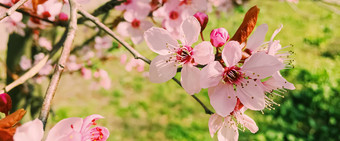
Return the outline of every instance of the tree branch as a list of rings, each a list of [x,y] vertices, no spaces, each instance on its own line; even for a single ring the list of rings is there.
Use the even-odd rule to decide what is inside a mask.
[[[64,67],[70,54],[71,48],[75,35],[75,34],[77,27],[77,3],[74,2],[74,0],[69,0],[70,6],[70,22],[68,28],[69,28],[62,52],[57,65],[53,74],[49,85],[47,89],[39,118],[43,123],[45,128],[48,117],[50,109],[51,103],[55,94],[58,85],[60,80],[61,75],[64,70]]]
[[[4,19],[5,17],[9,16],[17,10],[15,9],[17,9],[27,1],[28,0],[21,0],[19,1],[14,5],[10,8],[4,13],[0,15],[0,21]]]
[[[86,11],[80,8],[79,8],[78,12],[84,17],[87,19],[88,19],[98,26],[101,29],[111,36],[113,38],[125,48],[132,54],[135,59],[139,59],[142,60],[148,64],[152,63],[151,62],[149,59],[143,56],[133,48],[127,43],[118,36],[110,29],[102,23],[95,17]],[[213,114],[213,112],[203,104],[203,102],[194,95],[191,96],[205,109],[206,114]],[[177,84],[181,86],[181,84],[179,80],[175,78],[172,78]]]

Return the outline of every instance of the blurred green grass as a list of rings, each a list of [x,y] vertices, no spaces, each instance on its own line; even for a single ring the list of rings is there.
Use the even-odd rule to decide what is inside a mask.
[[[340,16],[322,7],[316,2],[305,0],[296,5],[296,10],[287,3],[274,0],[253,0],[243,7],[239,7],[231,13],[217,17],[211,14],[207,29],[205,31],[205,38],[209,39],[209,31],[215,28],[225,27],[232,36],[242,21],[244,14],[251,6],[256,5],[261,9],[257,25],[266,23],[270,26],[266,39],[268,40],[273,32],[282,23],[284,27],[277,37],[283,46],[294,45],[288,49],[294,51],[295,69],[282,71],[288,80],[296,85],[297,90],[287,93],[284,99],[275,98],[282,105],[273,111],[265,110],[263,115],[259,112],[247,112],[253,117],[260,129],[258,133],[254,135],[248,131],[240,132],[240,140],[318,140],[322,139],[329,140],[339,140],[339,111],[339,99],[340,69],[340,56],[339,26]],[[106,118],[99,121],[99,125],[107,127],[110,131],[110,141],[121,140],[127,141],[172,140],[190,141],[215,140],[210,138],[208,127],[208,120],[210,116],[205,114],[203,109],[185,91],[172,81],[160,84],[153,84],[143,77],[141,72],[126,72],[123,65],[119,63],[118,58],[121,53],[128,53],[122,49],[114,53],[117,57],[116,61],[107,62],[104,69],[108,71],[112,79],[112,90],[93,91],[89,89],[90,82],[83,81],[78,74],[67,75],[63,76],[60,86],[55,98],[53,108],[54,112],[49,120],[48,129],[62,119],[70,117],[85,117],[91,114],[101,114]],[[136,48],[152,59],[155,55],[143,44]],[[197,96],[202,99],[205,104],[209,105],[206,90],[202,90]]]

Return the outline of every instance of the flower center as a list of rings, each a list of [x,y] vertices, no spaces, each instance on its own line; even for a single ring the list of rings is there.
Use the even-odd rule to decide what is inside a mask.
[[[46,11],[42,13],[42,16],[45,18],[47,18],[51,16],[51,14],[47,11]]]
[[[127,5],[131,3],[133,1],[131,0],[125,0],[127,1],[123,4]]]
[[[179,4],[182,5],[183,4],[188,5],[192,4],[192,0],[184,0]]]
[[[192,59],[192,49],[193,51],[192,47],[188,46],[184,46],[180,48],[179,48],[176,53],[177,53],[176,56],[177,61],[180,62],[186,63],[191,61]]]
[[[172,13],[171,11],[169,15],[170,19],[174,20],[178,18],[179,17],[179,13],[176,11],[172,11]]]
[[[140,24],[140,21],[138,19],[134,19],[131,23],[132,27],[135,28],[139,28]]]
[[[233,66],[231,67],[226,67],[224,72],[223,74],[223,78],[224,82],[229,82],[227,83],[233,84],[237,83],[241,78],[242,74],[241,76],[241,72],[239,72],[240,68]]]
[[[91,135],[91,141],[101,141],[102,140],[104,135],[101,128],[97,127],[93,128],[92,128],[90,132],[92,133],[90,133]]]

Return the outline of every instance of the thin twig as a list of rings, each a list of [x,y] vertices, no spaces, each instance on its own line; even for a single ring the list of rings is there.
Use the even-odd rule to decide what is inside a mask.
[[[135,59],[139,59],[142,60],[147,63],[150,64],[151,62],[149,59],[143,56],[133,48],[127,43],[118,36],[110,29],[102,23],[95,17],[86,11],[80,8],[79,8],[78,12],[84,17],[87,19],[88,19],[98,26],[101,29],[111,36],[113,38],[124,47],[132,54]],[[193,94],[192,96],[204,109],[207,114],[213,114],[213,112],[203,104],[203,102],[195,96]],[[172,78],[177,84],[181,86],[181,84],[179,80],[175,78]]]
[[[0,90],[0,93],[3,93],[9,91],[17,86],[22,84],[28,80],[29,79],[36,75],[43,67],[46,63],[48,59],[52,58],[54,55],[60,48],[62,44],[65,40],[68,30],[66,29],[64,34],[59,41],[53,48],[53,49],[50,54],[48,54],[34,66],[28,71],[17,79],[8,85],[4,87],[4,88]]]
[[[49,85],[47,89],[39,118],[43,123],[43,124],[45,128],[48,117],[50,109],[51,103],[55,94],[58,85],[60,80],[61,75],[64,70],[64,67],[70,54],[71,48],[75,35],[75,34],[77,27],[77,3],[74,2],[74,0],[69,0],[70,8],[70,22],[68,28],[69,28],[68,32],[60,58],[53,74]]]
[[[0,21],[4,19],[5,17],[9,16],[15,12],[16,10],[17,9],[27,1],[28,0],[21,0],[19,1],[14,5],[10,8],[4,13],[0,15]]]

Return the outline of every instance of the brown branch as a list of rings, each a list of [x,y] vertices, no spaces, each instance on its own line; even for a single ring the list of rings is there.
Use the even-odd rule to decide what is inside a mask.
[[[17,9],[27,1],[28,0],[21,0],[19,1],[14,5],[10,8],[4,13],[0,15],[0,21],[4,19],[5,17],[9,16],[15,12],[16,10]]]
[[[49,85],[47,89],[39,118],[43,123],[45,128],[48,117],[50,109],[51,104],[54,96],[61,77],[62,72],[64,71],[64,67],[70,54],[71,48],[75,35],[75,34],[77,27],[77,3],[74,2],[74,0],[69,0],[70,6],[70,22],[68,28],[69,28],[62,52],[57,65],[53,74]]]
[[[143,56],[137,51],[133,48],[127,43],[118,36],[109,28],[102,23],[95,17],[86,11],[82,9],[79,8],[78,12],[84,17],[89,20],[93,22],[95,24],[101,29],[103,30],[113,38],[125,48],[132,54],[135,59],[139,59],[142,60],[148,64],[152,63],[151,62],[149,59]],[[203,102],[194,95],[191,96],[204,108],[204,109],[207,114],[213,114],[213,112],[203,104]],[[181,86],[181,84],[179,80],[174,77],[175,78],[172,78],[177,84]]]

